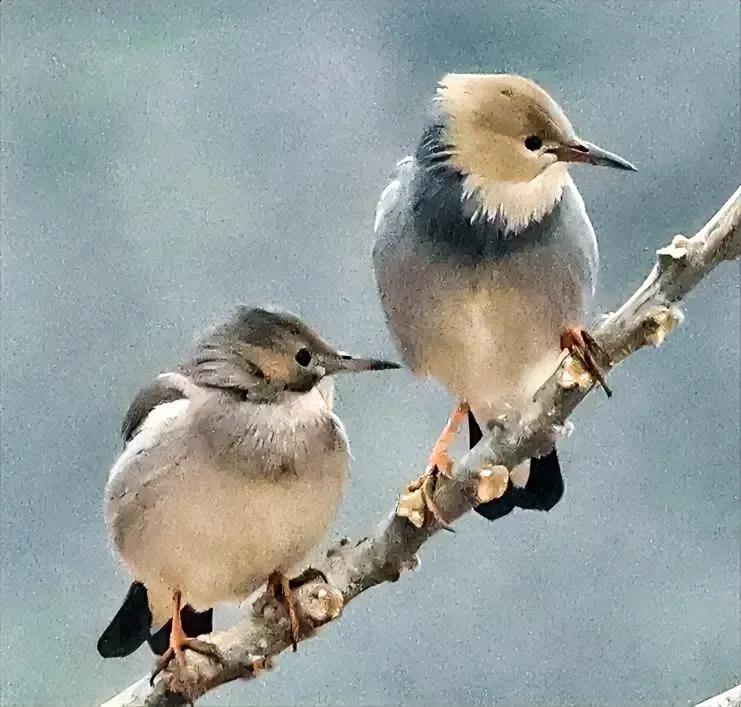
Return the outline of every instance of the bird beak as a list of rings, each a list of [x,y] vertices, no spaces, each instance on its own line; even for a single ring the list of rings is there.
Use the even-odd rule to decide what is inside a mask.
[[[338,352],[336,356],[331,358],[327,357],[324,364],[328,374],[344,372],[378,371],[382,370],[397,369],[401,368],[400,364],[390,361],[368,358],[358,358],[344,352]]]
[[[637,171],[636,167],[626,160],[618,155],[607,151],[594,144],[581,140],[577,140],[566,144],[560,145],[549,151],[556,155],[559,161],[579,163],[584,163],[601,166],[605,166],[628,171]]]

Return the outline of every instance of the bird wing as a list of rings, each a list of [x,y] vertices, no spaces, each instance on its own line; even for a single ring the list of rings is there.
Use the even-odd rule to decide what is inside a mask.
[[[419,309],[418,304],[425,296],[419,292],[418,286],[425,283],[429,263],[417,253],[418,238],[412,191],[413,184],[419,168],[413,157],[407,157],[398,163],[394,176],[383,192],[377,205],[374,230],[376,238],[372,253],[374,272],[378,291],[389,329],[394,339],[399,352],[408,366],[421,374],[423,366],[415,334],[415,316]]]
[[[121,432],[124,443],[129,442],[140,430],[145,420],[158,406],[177,401],[189,399],[195,386],[186,375],[176,372],[170,372],[159,375],[151,383],[139,390],[130,405],[122,423]]]
[[[374,230],[379,239],[383,236],[388,226],[388,219],[393,216],[398,209],[411,179],[414,168],[414,160],[410,155],[398,162],[392,179],[383,191],[376,208]]]

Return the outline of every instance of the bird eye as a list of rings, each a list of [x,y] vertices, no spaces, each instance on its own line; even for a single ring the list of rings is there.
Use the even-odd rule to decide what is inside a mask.
[[[539,136],[535,135],[531,135],[526,138],[524,142],[525,146],[528,150],[535,151],[539,150],[542,146],[542,140]]]
[[[295,355],[295,359],[298,364],[303,367],[308,367],[312,360],[312,356],[310,351],[305,348],[300,348]]]

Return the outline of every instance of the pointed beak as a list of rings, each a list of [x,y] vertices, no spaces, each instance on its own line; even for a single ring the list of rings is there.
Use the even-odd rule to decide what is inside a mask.
[[[549,151],[556,155],[559,161],[579,163],[584,163],[601,166],[605,166],[628,171],[637,171],[636,167],[626,160],[618,155],[607,151],[589,142],[580,140],[576,140],[567,144],[559,145]]]
[[[401,368],[400,364],[391,361],[369,358],[361,358],[352,356],[344,352],[339,352],[336,356],[325,360],[324,365],[328,374],[344,372],[352,372],[375,371],[395,369]]]

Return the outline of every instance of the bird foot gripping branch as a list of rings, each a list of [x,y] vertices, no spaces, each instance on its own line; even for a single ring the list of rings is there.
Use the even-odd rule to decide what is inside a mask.
[[[269,578],[266,591],[253,605],[253,609],[257,615],[269,618],[274,609],[268,615],[268,607],[278,604],[284,608],[287,619],[291,646],[296,652],[298,642],[312,635],[314,630],[338,617],[341,613],[344,605],[343,593],[331,584],[323,572],[311,566],[296,577],[289,579],[281,572],[274,572]]]
[[[277,602],[283,605],[289,620],[291,641],[293,651],[297,651],[297,645],[301,637],[301,630],[292,586],[288,577],[280,571],[275,571],[269,577],[267,583],[268,591]]]
[[[243,656],[237,659],[224,657],[218,662],[208,660],[200,654],[192,654],[185,660],[176,662],[174,671],[169,666],[162,672],[160,680],[154,685],[149,686],[154,688],[151,695],[153,704],[180,705],[186,700],[191,704],[221,680],[228,681],[239,679],[250,679],[273,667],[273,656]],[[150,704],[150,700],[145,700],[145,704]]]
[[[408,518],[410,523],[419,528],[427,523],[434,522],[446,530],[453,531],[443,517],[434,499],[434,494],[437,482],[439,476],[449,477],[453,462],[449,455],[449,448],[453,442],[461,424],[467,417],[469,410],[467,403],[461,402],[454,408],[449,419],[437,440],[429,457],[424,473],[407,486],[407,493],[400,497],[397,508],[397,515]]]
[[[443,474],[433,468],[408,485],[406,493],[401,495],[397,503],[396,516],[407,518],[410,523],[418,528],[435,523],[444,529],[453,531],[452,527],[443,518],[439,508],[434,499],[434,494],[438,478],[442,476],[450,478],[448,474]],[[503,465],[484,465],[475,473],[473,500],[474,504],[486,503],[502,497],[508,489],[510,478],[510,471]]]
[[[596,381],[605,392],[608,398],[613,394],[606,382],[602,368],[610,366],[611,362],[608,355],[587,330],[573,326],[564,330],[561,335],[561,349],[569,352],[570,358],[562,369],[574,378],[577,386],[582,389],[584,381],[580,370],[587,374],[590,384]]]
[[[157,659],[154,669],[150,677],[150,685],[153,685],[156,677],[167,668],[171,661],[175,659],[179,671],[183,672],[186,666],[185,661],[185,649],[189,650],[208,657],[218,663],[223,664],[225,660],[218,648],[214,645],[198,639],[188,637],[184,632],[181,621],[181,592],[176,590],[173,594],[172,617],[172,624],[169,647],[165,653]]]

